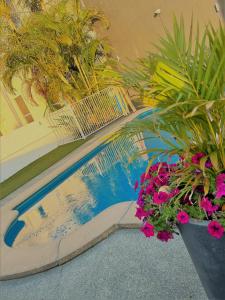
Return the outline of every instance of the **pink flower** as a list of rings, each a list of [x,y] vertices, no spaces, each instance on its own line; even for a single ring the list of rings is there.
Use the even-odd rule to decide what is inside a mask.
[[[205,197],[201,200],[200,205],[200,207],[207,212],[209,216],[213,214],[214,212],[218,210],[219,206],[217,205],[213,205],[211,201],[208,201],[210,200],[206,197]]]
[[[161,167],[158,172],[158,173],[163,175],[164,174],[168,175],[169,171],[168,172],[168,167]]]
[[[220,239],[223,235],[224,233],[224,229],[223,227],[219,222],[215,221],[211,221],[208,225],[208,230],[209,234],[216,238]]]
[[[154,215],[154,211],[155,213],[154,209],[151,209],[148,211],[147,212],[148,215],[146,216],[150,216]]]
[[[159,163],[157,163],[153,165],[150,167],[150,172],[154,172],[158,170],[159,166]]]
[[[205,164],[205,167],[208,168],[212,168],[213,167],[212,163],[210,159],[208,159]]]
[[[152,183],[151,183],[146,187],[146,191],[145,189],[147,195],[153,195],[155,191],[154,187]]]
[[[210,211],[212,207],[212,203],[209,201],[207,197],[204,197],[200,202],[200,207],[206,211]]]
[[[177,219],[181,224],[185,224],[189,222],[189,215],[184,211],[180,211],[177,215]]]
[[[169,239],[173,239],[173,236],[171,232],[164,230],[163,231],[159,231],[157,235],[157,238],[162,241],[164,242],[168,242]]]
[[[135,217],[136,217],[141,220],[142,218],[146,216],[146,213],[142,207],[138,207],[136,210]]]
[[[149,237],[154,236],[154,227],[153,225],[146,222],[141,228],[140,230],[144,233],[146,237]]]
[[[192,163],[197,164],[197,166],[200,162],[200,159],[205,156],[205,154],[201,152],[196,153],[195,155],[193,155],[191,159]]]
[[[144,199],[143,198],[144,194],[144,190],[142,188],[139,192],[137,203],[140,207],[143,207],[144,205]]]
[[[201,152],[198,153],[194,154],[196,155],[193,155],[191,159],[192,163],[199,165],[200,163],[201,158],[206,156],[206,154]],[[208,168],[212,168],[212,166],[213,166],[211,161],[210,158],[208,158],[205,164],[205,167]]]
[[[139,185],[138,181],[136,179],[134,186],[134,190],[136,191]]]
[[[151,179],[151,176],[148,172],[145,177],[146,181],[148,179]]]
[[[225,196],[225,173],[223,173],[219,174],[216,178],[216,198],[220,198],[224,196]]]
[[[220,199],[221,198],[224,196],[225,196],[225,184],[224,186],[220,186],[220,188],[218,188],[216,194],[216,198]]]
[[[170,195],[168,193],[164,192],[155,192],[153,196],[153,201],[155,204],[159,204],[159,205],[163,203],[167,202],[170,197]]]
[[[159,187],[165,185],[167,185],[168,181],[168,175],[166,174],[160,174],[154,178],[153,181],[155,185]]]
[[[216,178],[216,183],[219,184],[225,184],[225,173],[223,173],[219,174]]]
[[[173,189],[170,193],[171,197],[173,197],[179,194],[180,192],[181,191],[177,188]]]
[[[146,211],[141,207],[140,207],[136,208],[135,218],[136,217],[140,219],[140,221],[143,217],[147,217],[150,216],[154,214],[154,210],[152,209],[148,211]]]

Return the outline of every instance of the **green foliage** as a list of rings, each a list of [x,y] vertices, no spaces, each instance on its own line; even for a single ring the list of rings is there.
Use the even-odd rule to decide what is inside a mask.
[[[206,27],[202,37],[200,37],[198,25],[193,39],[193,22],[190,29],[188,40],[185,35],[185,30],[182,17],[180,23],[174,20],[174,30],[172,35],[166,29],[166,37],[161,39],[160,43],[157,47],[159,51],[157,55],[157,65],[154,73],[149,72],[148,93],[150,99],[154,98],[157,102],[156,110],[150,120],[148,119],[129,125],[125,132],[129,134],[135,134],[139,131],[148,130],[153,134],[161,137],[169,145],[171,153],[179,153],[189,152],[191,153],[202,152],[206,153],[212,162],[214,171],[218,173],[225,168],[225,101],[224,97],[225,83],[225,31],[221,24],[217,31],[210,25]],[[169,132],[176,139],[176,143],[171,144],[171,140],[165,140],[160,134],[161,130]],[[136,75],[132,78],[136,81]],[[145,71],[143,76],[147,77]],[[138,71],[142,73],[142,68]]]
[[[152,96],[160,100],[162,95],[168,100],[172,101],[176,100],[180,102],[189,100],[200,99],[211,100],[220,99],[224,92],[225,82],[224,84],[225,74],[225,54],[224,50],[225,40],[225,33],[221,23],[217,32],[211,24],[207,26],[202,36],[200,37],[198,25],[194,36],[193,31],[193,21],[191,24],[188,41],[186,38],[183,20],[181,17],[180,24],[174,19],[174,31],[172,36],[166,29],[166,37],[161,39],[161,44],[157,47],[159,51],[158,59],[160,63],[153,78],[152,85]]]
[[[5,30],[0,33],[0,56],[1,75],[2,79],[7,87],[13,91],[13,86],[12,81],[15,76],[21,76],[29,87],[30,92],[34,88],[45,97],[50,106],[54,106],[62,100],[69,102],[77,100],[93,93],[105,87],[119,82],[119,76],[117,72],[115,63],[110,56],[110,48],[108,44],[105,40],[96,38],[94,30],[94,23],[99,20],[105,26],[109,25],[103,14],[95,10],[84,9],[80,7],[79,1],[75,1],[75,5],[71,6],[70,2],[62,1],[47,10],[24,17],[21,21],[20,26],[14,28],[5,25]]]
[[[128,66],[124,64],[121,74],[124,86],[133,90],[137,93],[138,97],[142,99],[143,100],[149,97],[149,92],[151,83],[150,79],[155,70],[157,62],[156,56],[150,53],[144,58],[141,58],[136,61],[134,66],[132,65]]]
[[[150,117],[127,125],[120,133],[132,136],[144,131],[148,131],[151,137],[157,136],[169,147],[165,150],[152,148],[145,151],[154,153],[149,163],[149,168],[158,156],[179,154],[185,161],[174,174],[169,185],[170,189],[180,188],[179,194],[155,210],[158,215],[149,217],[149,221],[154,225],[157,231],[164,229],[172,228],[176,222],[175,216],[180,209],[185,210],[192,218],[204,219],[208,218],[199,205],[199,201],[205,196],[209,197],[213,204],[219,204],[219,210],[209,218],[219,218],[224,227],[225,198],[223,196],[220,202],[215,198],[216,192],[216,179],[218,174],[225,173],[225,100],[224,96],[225,86],[225,29],[220,23],[216,30],[212,25],[207,25],[201,36],[199,32],[199,25],[195,30],[192,20],[188,37],[186,35],[183,19],[179,23],[175,17],[174,22],[173,33],[168,32],[165,27],[165,37],[160,39],[159,45],[157,45],[158,53],[154,57],[157,61],[154,69],[144,69],[142,64],[129,81],[134,87],[139,89],[141,94],[144,86],[150,102],[153,98],[156,102],[156,108]],[[203,154],[198,163],[193,162],[193,156],[197,153]],[[183,205],[182,200],[187,196],[190,201],[189,205]],[[154,204],[150,203],[145,199],[147,209],[154,208]],[[162,132],[166,132],[173,138],[166,138]],[[202,192],[196,192],[196,187],[200,187]],[[209,168],[205,163],[212,164]]]

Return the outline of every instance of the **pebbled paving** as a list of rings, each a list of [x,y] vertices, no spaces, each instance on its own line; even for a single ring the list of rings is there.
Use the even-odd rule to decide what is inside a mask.
[[[131,229],[117,231],[108,237],[108,238],[66,264],[42,273],[20,279],[0,282],[0,300],[115,300],[208,300],[202,287],[182,240],[179,236],[167,244],[161,242],[154,238],[150,240],[146,239],[138,230]]]

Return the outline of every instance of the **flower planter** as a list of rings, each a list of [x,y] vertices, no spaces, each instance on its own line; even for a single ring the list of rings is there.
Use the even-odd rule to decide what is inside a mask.
[[[217,239],[213,237],[207,232],[208,221],[198,221],[193,219],[187,224],[179,224],[178,227],[184,242],[195,266],[196,270],[198,274],[209,299],[217,299],[221,300],[225,299],[225,234],[221,239]]]

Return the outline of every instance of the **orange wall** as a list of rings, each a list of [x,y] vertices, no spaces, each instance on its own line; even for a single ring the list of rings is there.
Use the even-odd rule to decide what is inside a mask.
[[[88,7],[98,8],[105,13],[111,24],[110,30],[100,33],[108,37],[113,47],[115,54],[119,56],[123,62],[132,59],[143,56],[147,50],[153,50],[154,48],[152,44],[158,41],[160,36],[163,34],[163,24],[169,29],[171,29],[172,23],[172,17],[174,13],[178,16],[183,13],[185,21],[190,24],[191,16],[193,11],[194,18],[199,21],[201,27],[209,21],[216,25],[221,17],[215,10],[214,7],[215,1],[209,0],[83,0],[84,4]],[[161,17],[154,18],[153,14],[156,9],[161,9]]]

